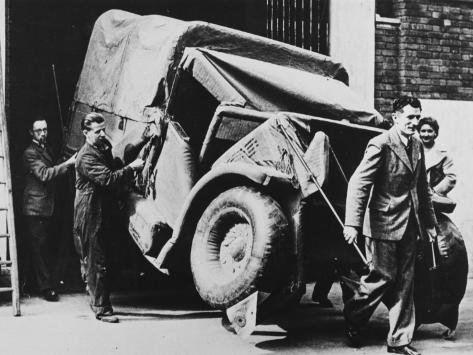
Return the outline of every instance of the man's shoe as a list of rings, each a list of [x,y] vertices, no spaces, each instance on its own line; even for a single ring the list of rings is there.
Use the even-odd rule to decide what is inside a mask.
[[[362,341],[360,329],[356,327],[350,325],[346,327],[345,332],[347,339],[347,345],[353,348],[358,348],[362,346]]]
[[[453,340],[455,339],[456,331],[457,330],[448,328],[442,335],[445,340]]]
[[[327,298],[320,299],[316,297],[312,297],[312,301],[318,306],[324,308],[333,308],[333,303]]]
[[[49,289],[43,292],[43,298],[47,301],[51,302],[55,302],[58,301],[59,298],[57,292],[53,289]]]
[[[420,355],[420,354],[416,349],[409,345],[403,345],[405,346],[400,346],[394,347],[388,346],[387,348],[387,352],[390,353],[402,354],[409,355]]]
[[[111,323],[117,323],[119,322],[119,318],[112,314],[110,315],[96,315],[96,319],[102,321],[102,322]]]

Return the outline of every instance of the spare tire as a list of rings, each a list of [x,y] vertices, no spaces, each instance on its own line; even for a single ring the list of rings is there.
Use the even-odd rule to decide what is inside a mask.
[[[205,210],[198,223],[191,250],[191,268],[196,288],[202,299],[215,308],[228,308],[246,297],[256,290],[270,293],[280,285],[284,278],[286,251],[284,245],[289,234],[288,222],[279,204],[272,198],[250,187],[240,186],[228,190],[218,195]]]

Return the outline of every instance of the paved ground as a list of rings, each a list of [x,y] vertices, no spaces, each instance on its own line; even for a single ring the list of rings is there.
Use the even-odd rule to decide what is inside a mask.
[[[326,354],[385,354],[384,339],[387,329],[386,312],[383,306],[375,313],[368,330],[366,346],[361,349],[350,349],[345,346],[343,332],[344,324],[341,312],[341,301],[339,287],[335,285],[330,296],[335,303],[334,309],[320,309],[307,304],[306,295],[300,308],[282,316],[279,324],[258,325],[254,334],[246,342],[228,332],[221,326],[220,313],[209,309],[194,296],[173,290],[137,292],[121,292],[114,295],[113,302],[121,320],[120,324],[106,324],[95,320],[88,308],[86,295],[81,293],[62,295],[59,303],[49,303],[35,297],[22,300],[22,317],[12,317],[10,304],[0,303],[0,353],[8,355],[25,354],[45,355],[64,354],[127,354],[256,354],[284,353],[296,354],[315,353]],[[416,335],[415,346],[425,354],[471,354],[473,350],[473,280],[470,278],[467,293],[461,307],[461,317],[456,341],[446,341],[440,337],[443,327],[439,325],[422,326]]]

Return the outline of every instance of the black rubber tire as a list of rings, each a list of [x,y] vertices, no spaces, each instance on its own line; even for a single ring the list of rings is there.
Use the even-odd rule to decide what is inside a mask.
[[[288,222],[279,204],[272,198],[251,187],[240,186],[228,190],[217,196],[205,210],[198,222],[191,250],[191,268],[196,288],[203,300],[213,307],[222,309],[230,307],[246,297],[256,290],[267,292],[272,292],[281,282],[281,276],[284,272],[285,264],[285,254],[284,245],[288,238],[289,232]]]

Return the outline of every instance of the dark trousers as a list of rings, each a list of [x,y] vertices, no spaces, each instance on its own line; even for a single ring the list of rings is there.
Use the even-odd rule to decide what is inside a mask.
[[[415,326],[415,318],[413,294],[414,287],[414,270],[416,251],[417,225],[413,216],[411,216],[405,233],[401,241],[388,241],[366,238],[366,250],[367,258],[370,263],[370,272],[361,278],[359,288],[353,297],[345,303],[344,312],[346,322],[354,326],[361,327],[365,325],[381,301],[386,305],[389,311],[389,331],[387,342],[389,346],[402,346],[411,342]]]
[[[335,273],[327,272],[323,274],[316,280],[316,282],[314,286],[312,297],[313,300],[321,301],[327,299],[332,286],[336,279],[336,278],[334,274]]]
[[[351,269],[349,270],[344,270],[337,275],[335,272],[331,272],[327,271],[316,280],[313,291],[312,298],[315,301],[321,301],[327,299],[331,289],[333,285],[339,276],[344,277],[351,280],[355,283],[359,281],[359,277],[357,273]],[[351,288],[345,284],[345,280],[341,279],[340,285],[342,292],[342,299],[344,303],[353,296],[353,292]]]
[[[51,260],[52,256],[51,233],[51,218],[38,216],[25,216],[27,230],[29,238],[30,253],[30,257],[29,257],[31,265],[27,264],[32,268],[40,291],[44,291],[55,287],[52,277],[52,269]]]
[[[112,310],[110,299],[110,290],[109,273],[107,259],[107,253],[109,252],[108,241],[109,234],[106,230],[101,230],[96,233],[93,233],[88,239],[82,238],[80,242],[81,265],[83,276],[85,279],[90,297],[90,306],[97,316],[101,315]]]

